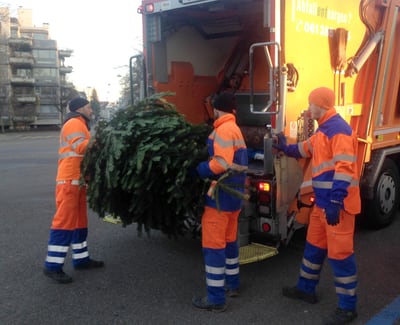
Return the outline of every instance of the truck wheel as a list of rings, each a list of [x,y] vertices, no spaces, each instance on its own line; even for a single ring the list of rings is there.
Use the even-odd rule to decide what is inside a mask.
[[[374,196],[372,200],[367,200],[363,202],[363,215],[367,226],[373,228],[378,229],[389,225],[393,220],[397,212],[399,205],[400,195],[400,179],[398,170],[393,160],[389,159],[385,159],[381,170],[374,186]]]

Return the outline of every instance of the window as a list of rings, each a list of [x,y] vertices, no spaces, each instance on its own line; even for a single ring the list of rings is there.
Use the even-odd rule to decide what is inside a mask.
[[[37,63],[41,63],[56,62],[57,59],[56,50],[46,50],[34,49],[33,51],[33,55]]]
[[[47,40],[48,38],[48,34],[40,33],[33,33],[33,39],[38,40]]]
[[[41,105],[40,108],[40,113],[48,113],[46,114],[50,113],[57,114],[58,112],[58,108],[56,106],[52,105]]]
[[[57,77],[58,75],[58,69],[54,68],[35,68],[34,71],[34,76],[37,77]]]
[[[37,87],[36,89],[36,93],[42,96],[57,96],[58,91],[58,87]]]

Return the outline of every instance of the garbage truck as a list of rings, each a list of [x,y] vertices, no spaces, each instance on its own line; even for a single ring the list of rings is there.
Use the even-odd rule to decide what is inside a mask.
[[[379,228],[389,225],[397,214],[400,196],[400,0],[143,0],[138,10],[143,22],[143,96],[161,92],[174,92],[174,96],[168,98],[191,123],[206,123],[213,119],[212,96],[222,91],[232,91],[236,96],[238,105],[236,118],[245,138],[249,153],[249,167],[246,181],[251,190],[249,200],[244,202],[239,225],[240,248],[266,241],[274,247],[288,243],[296,230],[306,226],[313,203],[313,194],[309,177],[309,161],[277,156],[273,154],[272,146],[275,134],[284,132],[290,144],[303,141],[313,134],[317,125],[307,115],[308,95],[312,89],[322,86],[332,88],[336,97],[335,109],[350,125],[357,135],[359,150],[358,161],[362,202],[361,218],[371,227]]]

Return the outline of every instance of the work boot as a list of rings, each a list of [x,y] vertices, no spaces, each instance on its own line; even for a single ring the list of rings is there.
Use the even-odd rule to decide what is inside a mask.
[[[352,322],[357,316],[357,312],[355,311],[347,310],[339,308],[336,308],[336,309],[326,321],[324,324],[327,325],[337,325],[346,324]]]
[[[55,271],[44,268],[43,272],[46,276],[59,283],[64,284],[72,282],[72,277],[71,277],[62,271],[64,270],[59,270]]]
[[[96,268],[100,268],[104,266],[104,262],[102,261],[98,261],[91,259],[89,259],[89,261],[85,263],[79,264],[74,266],[75,270],[87,270]]]
[[[317,302],[317,298],[315,294],[316,293],[307,293],[300,290],[295,286],[293,287],[284,287],[282,291],[283,296],[293,299],[302,300],[306,302],[311,304],[315,304]]]
[[[238,297],[239,295],[239,289],[237,289],[225,288],[225,292],[226,296],[231,297],[231,298]]]
[[[207,297],[202,297],[204,298],[197,297],[199,298],[194,297],[192,300],[192,305],[196,308],[202,310],[204,310],[216,312],[223,312],[227,309],[227,305],[226,303],[222,304],[213,304],[208,301]]]

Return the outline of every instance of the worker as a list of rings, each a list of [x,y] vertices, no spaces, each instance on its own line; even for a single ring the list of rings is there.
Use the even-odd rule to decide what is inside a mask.
[[[286,139],[282,134],[278,135],[278,143],[273,146],[288,156],[298,158],[311,158],[312,176],[312,184],[315,196],[315,205],[310,216],[310,220],[307,232],[306,243],[298,281],[296,287],[283,287],[283,295],[290,298],[302,300],[309,303],[317,303],[316,288],[319,281],[321,271],[326,255],[333,270],[335,287],[338,300],[338,307],[327,319],[326,324],[344,324],[350,322],[357,317],[356,305],[357,299],[356,291],[357,283],[357,274],[353,243],[355,223],[355,215],[360,212],[359,174],[357,163],[357,139],[348,123],[334,109],[335,95],[330,88],[321,87],[313,90],[309,95],[309,105],[308,110],[312,119],[318,121],[318,128],[314,134],[305,141],[295,144],[286,145]]]
[[[59,156],[56,180],[56,211],[51,226],[48,244],[48,253],[45,261],[44,274],[58,283],[70,283],[73,279],[62,270],[69,246],[72,246],[72,262],[75,270],[84,270],[103,267],[105,262],[93,260],[89,256],[87,244],[88,224],[87,212],[86,183],[82,183],[80,166],[89,143],[90,137],[90,122],[93,112],[90,102],[80,96],[71,100],[68,105],[70,111],[67,115],[60,134]]]
[[[237,108],[235,95],[229,92],[223,92],[215,97],[213,101],[214,117],[213,132],[209,135],[207,145],[210,159],[199,164],[196,169],[199,176],[203,179],[214,180],[206,196],[205,207],[201,222],[202,228],[202,246],[205,265],[207,296],[203,297],[194,297],[192,301],[193,306],[199,309],[220,312],[226,310],[226,295],[233,297],[238,296],[240,283],[239,272],[239,249],[237,240],[238,224],[238,217],[241,210],[242,199],[231,194],[218,187],[214,188],[215,182],[229,171],[233,175],[223,180],[224,184],[235,184],[235,190],[243,193],[248,162],[246,145],[242,134],[236,123],[235,115]]]

